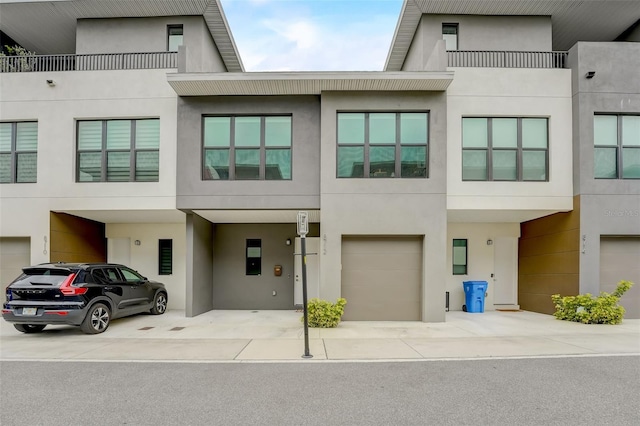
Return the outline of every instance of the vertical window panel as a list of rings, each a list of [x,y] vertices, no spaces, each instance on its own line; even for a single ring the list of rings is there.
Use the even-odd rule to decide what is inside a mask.
[[[628,148],[624,147],[622,150],[622,165],[623,163],[622,172],[622,177],[630,179],[640,179],[640,147]]]
[[[369,176],[375,178],[395,177],[395,146],[388,147],[372,146],[369,152],[369,163],[370,165]]]
[[[525,181],[546,181],[547,177],[546,168],[547,170],[546,161],[546,151],[524,151],[522,155],[522,179]]]
[[[463,148],[486,148],[488,145],[488,120],[485,118],[463,118],[462,141]]]
[[[167,27],[167,33],[168,39],[167,44],[169,52],[177,52],[179,47],[179,46],[183,45],[184,33],[183,25],[171,25]]]
[[[427,146],[401,146],[401,177],[405,178],[418,177],[426,177],[427,153]]]
[[[428,113],[400,113],[401,139],[401,144],[426,145],[428,140],[427,138],[428,132]]]
[[[136,153],[135,174],[135,181],[142,181],[157,182],[159,179],[159,151],[141,151]]]
[[[113,120],[111,121],[107,121],[106,146],[107,150],[127,150],[131,149],[131,120]]]
[[[615,146],[610,148],[595,148],[594,153],[594,177],[597,178],[614,179],[618,177],[617,164],[617,149]]]
[[[511,118],[492,118],[492,148],[517,148],[518,142],[517,119]]]
[[[37,123],[33,122],[20,122],[16,124],[16,151],[37,151],[37,142],[38,136],[37,127]]]
[[[467,275],[467,239],[454,239],[453,242],[452,253],[452,257],[453,275]]]
[[[0,124],[0,183],[33,183],[37,182],[37,160],[38,138],[38,122],[6,122]]]
[[[159,149],[160,133],[159,119],[148,119],[146,120],[136,120],[135,124],[136,128],[135,141],[135,145],[136,149]]]
[[[342,177],[359,178],[364,177],[364,147],[338,147],[338,158],[337,171],[338,177]]]
[[[158,275],[172,275],[173,257],[173,239],[159,239],[158,260]]]
[[[447,51],[453,51],[458,50],[458,24],[454,24],[442,23],[442,37],[445,42],[445,47]]]
[[[522,118],[522,148],[547,148],[548,144],[547,118]]]
[[[21,183],[35,183],[37,174],[37,153],[17,153],[17,165],[16,182]]]
[[[103,123],[100,121],[80,121],[78,124],[78,150],[102,150],[102,129]]]
[[[267,180],[286,180],[291,179],[291,151],[288,149],[270,149],[266,151],[265,178]]]
[[[235,117],[235,146],[240,147],[260,147],[261,121],[260,117]]]
[[[229,147],[231,139],[231,117],[204,117],[204,147]]]
[[[492,172],[493,180],[500,180],[513,181],[517,180],[517,151],[513,150],[493,150],[492,157],[493,160],[492,165]]]
[[[238,180],[256,180],[260,178],[260,149],[237,149],[235,152],[235,178]]]
[[[13,123],[0,123],[0,152],[12,152],[12,133]]]
[[[396,144],[396,113],[369,113],[369,144]]]
[[[229,180],[230,151],[227,149],[217,149],[213,150],[205,150],[204,180]]]
[[[261,259],[262,255],[261,244],[261,239],[246,239],[246,275],[254,275],[258,276],[261,275]]]
[[[486,150],[470,150],[466,151],[463,151],[462,162],[462,176],[463,180],[487,180],[487,154]]]
[[[112,182],[125,182],[130,180],[130,152],[107,152],[107,168],[106,172],[107,176],[107,181]]]
[[[626,147],[633,146],[640,147],[640,116],[622,116],[622,145]]]
[[[291,147],[291,117],[265,117],[265,146],[270,147]]]
[[[102,166],[102,154],[100,153],[87,152],[87,153],[79,153],[79,171],[78,180],[81,182],[98,182],[102,180],[101,174]]]
[[[594,145],[607,146],[616,146],[618,143],[618,137],[617,116],[613,115],[594,115]]]
[[[365,136],[365,117],[364,113],[338,113],[338,144],[355,144],[357,145],[364,144]]]
[[[12,179],[12,154],[0,153],[0,183],[11,183]]]

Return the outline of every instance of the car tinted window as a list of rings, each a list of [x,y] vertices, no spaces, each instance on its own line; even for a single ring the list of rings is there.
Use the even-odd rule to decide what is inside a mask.
[[[99,284],[106,284],[110,282],[110,281],[105,274],[105,272],[101,269],[94,269],[91,274],[95,282]]]
[[[121,281],[121,278],[116,268],[105,268],[104,271],[105,275],[107,278],[109,282],[116,282]]]
[[[121,271],[126,281],[131,282],[135,282],[142,281],[143,279],[140,275],[133,271],[127,268],[121,268]]]
[[[11,283],[13,285],[50,285],[55,286],[59,285],[64,281],[66,277],[72,273],[71,271],[62,269],[32,268],[24,268],[22,274]]]

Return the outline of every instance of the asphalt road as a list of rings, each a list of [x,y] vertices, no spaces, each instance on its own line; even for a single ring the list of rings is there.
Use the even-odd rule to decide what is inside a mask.
[[[640,418],[640,356],[493,360],[362,363],[247,363],[7,362],[0,363],[0,422],[3,426],[26,425],[388,425],[637,425]]]

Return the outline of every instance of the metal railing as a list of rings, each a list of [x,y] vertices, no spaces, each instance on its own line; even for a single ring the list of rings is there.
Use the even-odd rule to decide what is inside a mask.
[[[448,61],[448,67],[485,67],[508,68],[565,68],[568,52],[553,51],[549,52],[504,51],[447,51]]]
[[[144,53],[120,53],[98,54],[77,54],[43,55],[9,56],[0,57],[0,72],[36,72],[71,71],[119,70],[178,68],[178,52],[146,52]]]

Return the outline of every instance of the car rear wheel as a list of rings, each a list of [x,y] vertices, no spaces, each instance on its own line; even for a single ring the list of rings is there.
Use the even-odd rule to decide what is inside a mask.
[[[153,306],[150,312],[154,315],[158,315],[162,314],[166,311],[167,305],[167,297],[165,293],[156,293],[154,300]]]
[[[19,331],[25,333],[38,333],[42,331],[46,326],[46,325],[24,324],[14,324],[14,327]]]
[[[108,307],[101,303],[97,303],[90,308],[88,313],[80,327],[82,332],[89,334],[96,334],[104,332],[108,328],[110,321],[110,312]]]

